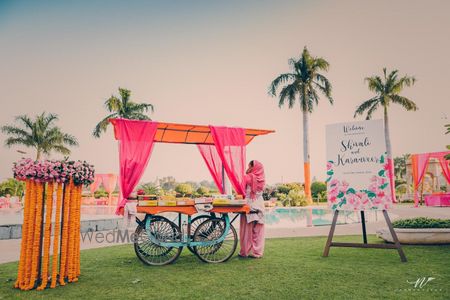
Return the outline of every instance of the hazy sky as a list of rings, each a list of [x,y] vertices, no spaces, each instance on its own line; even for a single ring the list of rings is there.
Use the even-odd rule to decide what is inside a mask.
[[[394,155],[443,150],[445,145],[450,143],[450,135],[445,136],[443,124],[450,123],[450,98],[448,91],[450,76],[450,1],[153,1],[0,1],[0,124],[12,123],[15,116],[21,114],[34,115],[43,111],[58,113],[62,130],[77,136],[81,146],[73,150],[72,159],[86,159],[95,165],[98,172],[118,172],[117,144],[110,129],[101,139],[92,139],[91,132],[95,125],[106,113],[102,103],[120,87],[131,89],[134,101],[152,103],[157,107],[152,119],[171,122],[236,126],[277,130],[275,134],[256,138],[247,148],[248,159],[257,159],[265,164],[268,182],[303,181],[301,137],[302,130],[300,109],[278,109],[277,100],[267,95],[268,84],[279,74],[288,70],[287,59],[299,56],[304,46],[308,46],[313,55],[324,57],[330,62],[331,68],[327,75],[333,85],[334,107],[323,100],[312,115],[310,124],[312,173],[319,179],[323,179],[325,164],[325,124],[352,121],[356,105],[372,96],[363,80],[367,76],[380,73],[383,67],[399,69],[402,74],[415,75],[418,82],[403,93],[418,104],[419,112],[407,112],[397,107],[391,107],[391,133]],[[173,174],[178,181],[211,179],[196,147],[187,145],[156,144],[143,181]],[[15,149],[0,147],[0,180],[11,176],[11,163],[22,156]],[[380,110],[374,118],[383,117]],[[35,157],[34,151],[26,150]],[[2,144],[5,137],[0,134]]]

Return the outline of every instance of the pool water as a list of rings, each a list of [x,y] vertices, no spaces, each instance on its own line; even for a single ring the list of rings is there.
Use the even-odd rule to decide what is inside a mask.
[[[265,222],[268,227],[279,228],[313,227],[318,226],[331,225],[333,216],[333,212],[331,209],[320,207],[275,207],[266,209],[265,216]],[[345,224],[360,223],[360,213],[352,211],[340,211],[337,224]],[[366,211],[365,216],[366,222],[376,222],[381,215],[382,218],[381,212],[375,211]]]

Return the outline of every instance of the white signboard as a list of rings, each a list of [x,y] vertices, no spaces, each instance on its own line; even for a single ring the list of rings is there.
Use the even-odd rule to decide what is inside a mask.
[[[382,210],[390,208],[392,201],[389,179],[390,174],[388,161],[386,157],[386,147],[384,133],[384,125],[382,120],[343,123],[327,125],[326,129],[327,153],[327,184],[328,204],[332,209],[345,210]]]

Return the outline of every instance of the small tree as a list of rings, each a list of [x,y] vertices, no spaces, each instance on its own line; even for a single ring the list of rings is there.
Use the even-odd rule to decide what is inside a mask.
[[[320,193],[326,191],[327,189],[326,183],[318,181],[314,181],[311,186],[312,194],[313,198],[317,199],[319,194]]]
[[[24,182],[11,178],[10,178],[0,183],[0,196],[5,196],[8,194],[12,196],[22,196],[24,190],[25,184]]]

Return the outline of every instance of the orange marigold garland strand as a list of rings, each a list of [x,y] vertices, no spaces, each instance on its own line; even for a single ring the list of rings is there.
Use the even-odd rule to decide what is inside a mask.
[[[51,228],[52,222],[53,195],[54,189],[54,183],[50,182],[47,186],[45,207],[45,224],[44,235],[43,252],[41,278],[42,281],[40,286],[36,289],[41,290],[46,288],[48,281],[48,270],[50,251]]]
[[[26,180],[25,191],[25,196],[23,200],[24,210],[22,230],[21,243],[21,250],[19,264],[18,273],[18,277],[15,283],[14,287],[17,288],[22,287],[25,275],[25,271],[26,249],[26,244],[28,231],[28,227],[30,214],[29,215],[30,207],[30,180]]]
[[[31,274],[30,282],[27,289],[33,289],[35,285],[38,274],[40,255],[41,230],[43,200],[44,184],[39,182],[40,183],[36,183],[37,187],[36,192],[36,211],[35,228],[35,232],[34,236],[33,243]]]
[[[79,185],[78,188],[77,194],[76,215],[75,214],[76,220],[76,227],[75,248],[74,273],[74,277],[73,281],[75,282],[78,281],[78,277],[80,274],[80,226],[81,218],[80,220],[81,212],[82,188],[82,185]]]
[[[61,212],[63,193],[63,184],[58,182],[57,192],[56,205],[55,228],[54,238],[53,245],[52,278],[50,288],[56,288],[58,269],[58,252],[60,240],[61,230]]]
[[[77,264],[76,273],[77,279],[78,281],[78,276],[80,276],[80,242],[81,222],[81,203],[82,197],[81,195],[83,191],[83,187],[84,186],[80,185],[80,190],[78,193],[78,203],[77,210],[78,208],[77,215]]]
[[[67,252],[68,244],[68,235],[69,207],[71,192],[70,194],[71,184],[66,182],[65,186],[65,190],[63,202],[63,226],[61,240],[60,264],[59,285],[65,285],[66,267]]]
[[[70,215],[69,220],[69,240],[67,260],[67,270],[68,282],[72,282],[74,276],[74,272],[75,244],[75,238],[76,234],[75,230],[76,222],[76,207],[78,195],[77,194],[78,189],[72,182],[71,187]]]
[[[29,213],[28,224],[28,230],[26,244],[26,248],[25,271],[25,277],[21,289],[28,289],[29,283],[31,279],[31,273],[32,259],[33,249],[34,233],[35,225],[37,193],[36,188],[36,182],[32,181],[31,180],[30,185]]]

